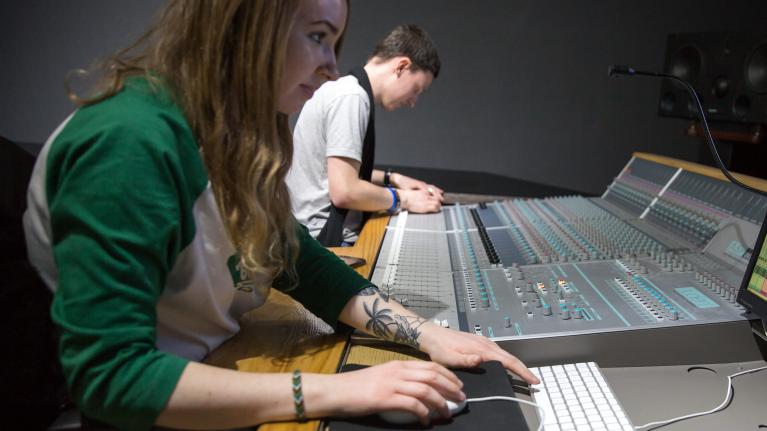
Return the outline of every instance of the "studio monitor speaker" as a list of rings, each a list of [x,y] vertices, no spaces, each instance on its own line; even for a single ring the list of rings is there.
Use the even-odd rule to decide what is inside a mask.
[[[767,124],[767,34],[735,33],[688,33],[669,35],[667,41],[664,68],[665,73],[671,74],[690,82],[698,94],[708,118],[712,121],[749,124]],[[659,105],[659,115],[664,116],[698,119],[697,110],[683,86],[665,79],[662,84]]]

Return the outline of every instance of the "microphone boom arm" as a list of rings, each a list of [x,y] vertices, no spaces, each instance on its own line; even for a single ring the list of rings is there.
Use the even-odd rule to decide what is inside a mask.
[[[704,128],[704,133],[708,146],[717,165],[726,178],[734,184],[752,192],[767,197],[766,193],[743,183],[738,180],[727,170],[722,161],[716,147],[714,139],[710,131],[702,104],[695,90],[690,83],[674,75],[637,70],[625,65],[611,65],[608,69],[608,76],[612,77],[620,75],[634,76],[637,75],[654,77],[664,79],[669,79],[679,83],[684,86],[691,96],[695,103]]]

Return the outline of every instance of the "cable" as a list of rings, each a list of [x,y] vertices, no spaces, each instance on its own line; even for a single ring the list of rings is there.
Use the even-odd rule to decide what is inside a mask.
[[[537,431],[542,431],[545,419],[545,412],[541,406],[533,402],[517,398],[504,396],[488,396],[490,397],[471,398],[467,399],[467,403],[476,402],[480,402],[498,400],[512,401],[515,402],[529,405],[534,407],[539,410],[540,421],[538,426]]]
[[[708,123],[704,114],[703,108],[696,91],[694,89],[688,82],[672,75],[663,75],[663,77],[677,81],[684,85],[694,98],[703,124],[708,145],[720,170],[731,182],[747,190],[763,196],[767,196],[767,193],[747,185],[734,178],[724,165],[721,159],[710,131]]]
[[[732,394],[733,387],[732,384],[732,379],[741,375],[755,372],[767,369],[767,366],[763,366],[756,368],[743,371],[727,376],[728,380],[727,393],[723,402],[718,406],[713,409],[707,411],[689,414],[687,415],[661,421],[651,422],[640,426],[636,426],[634,430],[639,430],[650,427],[655,427],[667,425],[675,422],[709,414],[714,413],[724,408],[730,401]]]
[[[613,76],[619,74],[632,76],[636,75],[647,76],[670,79],[682,84],[688,91],[695,102],[704,128],[706,141],[718,167],[725,177],[733,183],[745,189],[762,196],[767,196],[767,193],[747,185],[734,178],[724,165],[717,150],[714,139],[710,131],[703,107],[695,90],[687,81],[673,75],[660,73],[636,70],[626,66],[611,66],[608,72],[609,76]]]

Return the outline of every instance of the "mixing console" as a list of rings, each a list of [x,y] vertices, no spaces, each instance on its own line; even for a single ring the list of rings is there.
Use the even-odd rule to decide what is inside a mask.
[[[747,317],[735,298],[746,265],[767,206],[767,199],[716,179],[634,157],[600,198],[573,196],[539,199],[515,199],[478,204],[446,206],[440,214],[421,215],[402,213],[390,221],[371,280],[410,309],[440,325],[489,336],[525,360],[543,363],[594,359],[597,354],[602,365],[664,364],[681,363],[693,355],[696,362],[747,359],[759,353],[750,350],[736,351],[711,346],[712,334],[729,341],[748,336]]]

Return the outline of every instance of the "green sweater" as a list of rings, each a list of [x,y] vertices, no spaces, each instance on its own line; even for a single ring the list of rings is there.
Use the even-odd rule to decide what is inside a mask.
[[[263,303],[270,287],[269,280],[249,280],[240,270],[235,249],[227,238],[195,139],[179,107],[161,90],[154,91],[143,79],[131,79],[124,90],[103,102],[79,109],[56,130],[40,154],[31,179],[24,223],[30,258],[50,288],[56,291],[51,314],[60,331],[60,357],[72,396],[85,415],[127,429],[150,429],[167,401],[188,361],[198,361],[239,330],[238,317]],[[298,287],[287,293],[333,327],[346,301],[370,283],[321,246],[299,226]]]

